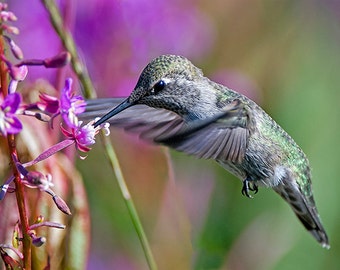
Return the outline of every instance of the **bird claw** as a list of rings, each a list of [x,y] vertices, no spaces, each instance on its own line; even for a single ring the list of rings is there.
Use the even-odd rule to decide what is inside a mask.
[[[243,182],[243,184],[242,191],[241,191],[243,195],[248,197],[249,198],[253,198],[249,193],[249,191],[253,191],[256,195],[258,191],[258,187],[254,181],[247,180],[249,179],[247,177]]]

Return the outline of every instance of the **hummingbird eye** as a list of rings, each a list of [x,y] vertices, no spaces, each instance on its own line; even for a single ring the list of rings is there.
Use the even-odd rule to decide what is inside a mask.
[[[166,85],[166,82],[163,80],[161,80],[157,82],[154,86],[151,91],[151,94],[155,95],[156,94],[164,89]]]

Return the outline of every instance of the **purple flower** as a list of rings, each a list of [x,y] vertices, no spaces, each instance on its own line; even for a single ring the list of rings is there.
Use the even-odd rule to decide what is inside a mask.
[[[14,93],[7,95],[7,96],[1,103],[0,108],[0,132],[3,136],[7,136],[7,134],[16,134],[20,132],[22,128],[22,125],[15,115],[18,109],[21,102],[21,95],[18,93]],[[0,96],[0,100],[1,102],[1,97]]]
[[[99,130],[103,128],[106,136],[109,135],[109,128],[108,130],[109,125],[110,124],[106,123],[95,128],[94,127],[93,125],[94,121],[92,121],[81,127],[82,121],[79,121],[79,126],[69,131],[61,127],[61,129],[64,135],[70,139],[74,139],[77,149],[83,152],[87,152],[92,149],[88,146],[95,144],[95,135],[98,134]]]
[[[88,124],[76,130],[76,134],[75,132],[77,143],[81,145],[91,145],[95,143],[95,135],[98,133],[92,124]],[[80,123],[81,125],[81,122]]]
[[[78,122],[78,118],[77,115],[85,111],[86,104],[84,98],[79,95],[74,95],[74,93],[71,93],[72,82],[72,78],[68,78],[65,83],[65,87],[62,91],[60,101],[60,112],[64,120],[68,127],[75,128],[79,126]]]
[[[53,114],[58,114],[59,112],[59,108],[60,104],[58,98],[42,93],[39,96],[39,97],[41,101],[39,102],[37,102],[37,106],[41,111]]]
[[[25,176],[25,181],[23,181],[26,185],[27,186],[33,188],[39,188],[39,190],[44,191],[48,190],[49,188],[54,186],[54,184],[52,182],[52,175],[48,174],[45,175],[38,171],[28,171]]]
[[[49,173],[45,175],[38,171],[29,171],[25,168],[23,164],[16,162],[15,164],[18,170],[22,176],[22,182],[27,186],[31,188],[38,188],[42,191],[45,191],[54,186],[52,182],[52,177]]]

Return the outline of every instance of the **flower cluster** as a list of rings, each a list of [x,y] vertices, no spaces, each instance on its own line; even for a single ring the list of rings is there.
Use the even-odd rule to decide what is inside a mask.
[[[82,96],[73,93],[71,78],[66,79],[64,88],[60,92],[59,96],[52,96],[45,93],[40,93],[38,101],[25,103],[23,96],[17,86],[26,78],[29,66],[41,66],[47,68],[60,68],[70,63],[70,53],[62,52],[55,56],[42,59],[24,59],[23,52],[10,36],[19,33],[19,29],[9,24],[17,20],[16,16],[11,12],[6,10],[8,5],[0,2],[0,38],[10,50],[6,50],[0,45],[0,66],[1,79],[0,100],[0,137],[6,137],[9,145],[12,168],[12,173],[0,188],[0,201],[2,201],[7,193],[15,192],[24,205],[27,198],[18,194],[22,187],[34,188],[51,196],[54,203],[60,211],[67,215],[71,215],[71,210],[64,200],[53,191],[52,174],[37,170],[38,165],[32,169],[28,168],[44,160],[73,144],[80,152],[88,152],[95,141],[96,135],[102,128],[108,136],[108,124],[104,124],[95,128],[93,125],[94,121],[84,124],[78,120],[78,115],[85,111],[85,101]],[[39,120],[49,123],[49,128],[53,129],[53,123],[58,116],[61,121],[60,125],[61,133],[65,135],[65,139],[51,146],[29,162],[21,163],[16,148],[15,134],[20,134],[25,127],[24,117],[33,117]],[[0,243],[0,255],[7,268],[22,268],[19,262],[13,259],[4,249],[12,249],[22,261],[24,255],[17,249],[25,235],[31,237],[31,243],[38,247],[43,245],[46,241],[46,237],[37,235],[36,229],[43,226],[64,229],[64,225],[44,220],[42,216],[33,223],[27,227],[28,220],[21,220],[22,216],[20,214],[20,221],[15,227],[13,234],[13,246]],[[9,51],[12,53],[11,57],[4,54]],[[18,211],[24,211],[24,208]]]
[[[75,144],[77,149],[83,152],[88,152],[91,148],[88,146],[95,144],[95,135],[97,135],[100,129],[104,129],[106,135],[109,135],[109,124],[107,123],[95,128],[93,127],[94,120],[85,125],[78,119],[78,115],[85,111],[86,103],[82,96],[76,95],[72,92],[72,79],[68,78],[65,83],[65,87],[62,89],[60,99],[46,94],[41,94],[40,97],[41,100],[37,103],[37,107],[43,112],[52,115],[51,121],[60,114],[68,129],[61,126],[61,130],[68,140],[72,140]]]
[[[20,164],[15,156],[16,163],[15,164],[22,177],[23,182],[27,187],[34,188],[38,188],[51,194],[50,187],[53,186],[50,175],[43,175],[42,173],[34,171],[27,171],[25,168],[33,165],[46,159],[52,155],[73,144],[74,144],[79,151],[86,152],[92,149],[88,146],[95,144],[95,137],[102,128],[105,135],[109,135],[108,123],[103,124],[95,128],[92,121],[84,125],[83,122],[78,120],[78,115],[84,112],[86,104],[84,99],[79,95],[75,95],[72,91],[72,79],[68,78],[65,83],[65,87],[61,90],[60,99],[46,94],[40,94],[40,101],[34,104],[22,105],[21,115],[33,115],[27,108],[38,108],[41,112],[33,114],[40,119],[50,119],[51,123],[57,115],[61,115],[66,125],[66,128],[61,125],[61,132],[65,135],[66,139],[50,147],[33,160],[24,164]],[[21,97],[19,93],[7,94],[7,96],[0,106],[0,129],[1,135],[5,136],[8,134],[15,134],[20,132],[22,128],[22,124],[18,119],[16,115],[21,110],[18,110],[21,102]],[[9,188],[10,184],[15,178],[11,176],[1,187],[0,196],[1,201]],[[50,115],[50,117],[41,117],[42,114],[46,116]]]
[[[78,150],[85,152],[91,150],[88,146],[95,143],[95,136],[103,127],[105,130],[105,134],[109,135],[108,124],[104,124],[96,128],[93,127],[93,121],[83,126],[83,122],[78,120],[78,115],[85,111],[86,104],[84,99],[79,95],[75,95],[72,91],[72,79],[68,78],[65,83],[65,86],[61,92],[60,98],[54,97],[43,93],[39,95],[41,100],[34,104],[22,105],[22,110],[19,109],[21,104],[22,99],[20,94],[15,92],[7,95],[4,100],[0,95],[0,135],[5,136],[8,134],[18,134],[22,129],[22,125],[17,116],[18,114],[27,115],[33,115],[37,118],[42,120],[50,119],[51,123],[56,116],[61,115],[64,122],[71,131],[61,127],[63,134],[69,139],[73,140]],[[31,111],[24,108],[38,108],[40,112],[31,114]]]

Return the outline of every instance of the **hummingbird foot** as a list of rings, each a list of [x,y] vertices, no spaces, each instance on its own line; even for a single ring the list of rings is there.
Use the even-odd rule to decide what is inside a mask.
[[[243,184],[242,191],[241,191],[243,195],[248,197],[249,198],[253,198],[249,193],[249,191],[253,191],[255,195],[258,191],[258,186],[254,183],[256,182],[249,180],[247,177],[243,182]]]

